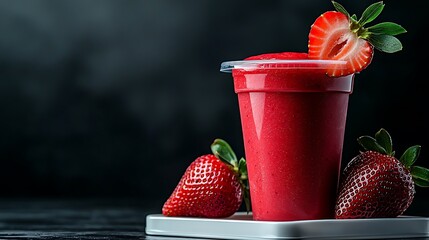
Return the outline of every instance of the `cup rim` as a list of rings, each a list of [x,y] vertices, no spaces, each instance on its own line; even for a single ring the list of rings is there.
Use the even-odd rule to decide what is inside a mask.
[[[233,69],[249,70],[264,69],[327,69],[335,67],[336,68],[346,68],[347,61],[339,60],[329,60],[307,59],[292,59],[282,60],[275,59],[271,60],[246,60],[230,61],[226,61],[221,63],[220,72],[231,73]]]

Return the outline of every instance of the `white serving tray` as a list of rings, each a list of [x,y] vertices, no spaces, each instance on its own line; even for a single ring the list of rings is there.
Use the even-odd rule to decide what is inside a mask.
[[[315,220],[291,221],[256,221],[252,220],[252,216],[245,213],[238,213],[230,217],[222,219],[179,217],[166,217],[161,214],[151,214],[146,217],[146,235],[152,236],[188,237],[199,238],[224,239],[303,239],[307,238],[318,239],[381,239],[412,238],[429,237],[429,218],[425,217],[407,216],[403,216],[396,218],[384,218],[362,219],[340,220],[333,219]]]

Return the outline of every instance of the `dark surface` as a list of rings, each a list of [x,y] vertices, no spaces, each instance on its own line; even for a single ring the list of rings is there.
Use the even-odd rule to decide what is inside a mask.
[[[145,230],[145,216],[150,213],[147,207],[144,208],[135,202],[119,200],[112,200],[108,201],[102,200],[79,200],[55,201],[41,200],[27,201],[17,200],[13,201],[9,200],[0,203],[0,239],[145,239],[144,228]]]
[[[45,200],[23,201],[14,201],[8,200],[0,203],[0,238],[3,239],[55,239],[144,239],[145,216],[150,213],[147,207],[144,208],[135,202],[119,200],[71,200],[53,201]]]
[[[143,203],[139,201],[121,200],[84,200],[80,199],[70,200],[13,200],[9,199],[0,201],[0,239],[99,239],[109,239],[113,240],[126,239],[142,239],[165,240],[185,239],[180,238],[153,236],[145,236],[145,219],[148,214],[160,213],[156,204]]]

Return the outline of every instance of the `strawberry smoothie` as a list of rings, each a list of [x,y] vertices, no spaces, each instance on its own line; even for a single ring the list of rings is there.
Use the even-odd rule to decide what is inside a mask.
[[[266,54],[248,58],[244,61],[223,62],[221,68],[222,72],[232,72],[235,91],[238,95],[240,113],[249,178],[253,217],[256,220],[282,221],[293,220],[325,219],[334,217],[335,200],[339,177],[349,95],[352,91],[354,74],[340,77],[330,77],[325,74],[328,69],[340,66],[346,62],[327,60],[309,60],[306,53],[287,52],[287,53]]]

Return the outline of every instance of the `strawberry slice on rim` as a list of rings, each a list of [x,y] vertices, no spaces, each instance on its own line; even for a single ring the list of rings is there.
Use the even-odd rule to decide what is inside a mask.
[[[371,44],[350,31],[349,21],[346,15],[342,13],[334,11],[329,11],[317,18],[311,28],[309,36],[309,58],[322,59],[343,60],[347,62],[345,66],[329,69],[327,73],[331,76],[336,76],[347,75],[352,73],[359,72],[367,67],[371,62],[373,55],[373,48]]]
[[[403,27],[395,23],[389,22],[380,23],[370,27],[365,27],[366,24],[374,20],[380,14],[384,7],[383,1],[372,4],[363,12],[362,17],[358,20],[356,15],[350,15],[341,4],[331,1],[337,11],[328,11],[319,16],[312,25],[309,33],[308,50],[308,59],[318,59],[341,60],[346,61],[346,66],[340,65],[335,66],[327,70],[327,74],[334,77],[346,75],[354,73],[358,73],[365,69],[371,62],[374,54],[374,48],[383,52],[392,53],[402,50],[402,44],[394,35],[407,32]]]

